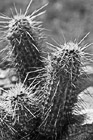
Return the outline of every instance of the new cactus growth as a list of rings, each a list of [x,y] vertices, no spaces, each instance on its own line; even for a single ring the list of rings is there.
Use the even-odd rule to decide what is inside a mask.
[[[76,115],[73,115],[73,109],[75,105],[75,103],[77,103],[78,98],[77,98],[79,93],[78,92],[79,87],[82,77],[82,75],[86,75],[85,74],[82,68],[83,64],[83,59],[86,63],[87,55],[85,58],[86,52],[85,54],[83,50],[87,47],[80,47],[78,43],[69,42],[62,45],[58,45],[61,47],[56,47],[55,45],[56,50],[52,55],[51,57],[48,57],[49,61],[47,72],[48,73],[46,77],[47,78],[48,78],[50,74],[50,80],[46,80],[48,81],[48,84],[45,84],[48,86],[48,90],[47,94],[48,96],[46,99],[44,107],[44,114],[42,118],[42,122],[39,128],[40,128],[40,132],[45,134],[45,135],[53,137],[55,139],[62,139],[64,135],[68,133],[68,129],[70,125],[76,124],[80,124],[83,120],[85,118],[81,118],[84,117],[81,115],[79,119],[74,116]],[[45,85],[45,89],[47,89],[46,87]]]
[[[15,87],[11,88],[10,90],[5,92],[1,98],[0,96],[0,136],[2,140],[4,139],[5,140],[8,138],[10,139],[8,140],[15,139],[20,139],[24,137],[24,139],[27,139],[32,131],[39,125],[40,125],[40,117],[42,113],[42,105],[40,103],[40,99],[35,96],[35,95],[37,91],[39,95],[39,93],[38,88],[33,94],[33,88],[35,88],[36,87],[32,86],[28,88],[23,84],[21,83],[17,84],[16,83]]]
[[[46,5],[43,6],[39,9],[35,10],[32,14],[28,15],[27,14],[30,6],[32,2],[32,0],[31,0],[29,4],[26,9],[25,13],[23,13],[22,15],[21,10],[19,14],[15,6],[15,10],[16,14],[15,16],[14,13],[12,18],[5,16],[0,16],[1,19],[3,19],[3,21],[0,21],[1,25],[0,24],[0,28],[4,30],[3,33],[2,41],[4,41],[4,40],[8,42],[8,44],[5,48],[9,50],[9,53],[7,57],[11,59],[12,63],[16,68],[17,73],[19,78],[20,78],[21,82],[23,82],[28,73],[29,75],[29,80],[27,80],[28,87],[31,82],[32,78],[36,77],[39,73],[39,70],[37,69],[41,69],[45,66],[44,65],[42,61],[42,49],[44,37],[42,31],[43,30],[41,21],[36,20],[36,18],[46,12],[45,11],[41,12],[40,12]]]

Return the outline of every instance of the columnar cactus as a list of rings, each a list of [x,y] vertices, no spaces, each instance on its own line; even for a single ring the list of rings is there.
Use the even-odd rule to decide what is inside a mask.
[[[40,12],[46,5],[43,6],[39,9],[35,10],[32,14],[28,15],[27,14],[30,6],[32,2],[32,0],[31,0],[29,4],[26,9],[25,13],[23,13],[22,15],[21,10],[19,14],[15,6],[15,10],[16,14],[15,16],[14,13],[12,18],[5,16],[0,16],[1,19],[3,19],[3,21],[0,21],[1,25],[0,27],[1,27],[3,34],[2,41],[7,41],[8,44],[6,48],[6,49],[10,50],[7,52],[9,53],[7,57],[7,58],[11,59],[12,63],[16,68],[17,73],[19,78],[20,78],[21,82],[23,82],[28,73],[29,77],[29,80],[27,80],[27,84],[28,86],[31,82],[32,78],[35,78],[39,73],[39,69],[41,69],[44,67],[44,63],[42,61],[42,51],[44,36],[42,32],[43,28],[42,27],[42,22],[37,20],[36,19],[36,18],[46,12],[45,11],[41,12]]]
[[[56,47],[55,46],[56,50],[52,55],[51,57],[48,57],[49,61],[49,63],[47,67],[47,73],[46,79],[48,78],[49,79],[50,77],[50,80],[46,80],[46,84],[45,89],[47,97],[44,105],[44,114],[42,117],[42,122],[39,128],[41,133],[43,133],[48,136],[52,137],[55,139],[62,139],[64,135],[68,133],[68,129],[70,125],[79,124],[83,121],[84,117],[81,115],[79,116],[79,120],[73,113],[73,109],[75,105],[76,102],[77,104],[78,96],[78,91],[80,87],[80,83],[82,78],[85,74],[82,68],[84,61],[86,62],[87,56],[85,58],[86,53],[84,53],[84,46],[83,48],[78,45],[78,43],[69,42],[62,45],[58,45],[61,47]]]
[[[15,6],[15,10],[16,14],[15,16],[14,13],[12,18],[5,16],[0,16],[1,19],[0,24],[0,29],[3,34],[1,38],[1,41],[7,41],[7,46],[3,50],[7,50],[8,54],[5,59],[9,59],[10,63],[16,70],[18,78],[18,82],[16,86],[9,90],[4,92],[1,100],[1,96],[0,98],[1,102],[0,107],[0,126],[1,132],[0,137],[5,140],[8,139],[27,139],[28,136],[40,123],[42,111],[42,106],[40,102],[41,98],[40,94],[40,90],[37,85],[41,82],[40,77],[41,72],[44,68],[43,55],[42,50],[44,37],[42,31],[43,30],[41,21],[35,21],[36,18],[46,12],[45,11],[41,12],[40,12],[47,4],[36,10],[30,15],[27,15],[28,10],[32,2],[32,0],[31,0],[26,9],[25,13],[23,14],[18,12]]]

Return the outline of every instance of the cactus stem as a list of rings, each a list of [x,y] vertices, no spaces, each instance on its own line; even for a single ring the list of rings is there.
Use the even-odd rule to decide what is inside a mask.
[[[45,96],[44,107],[44,114],[42,117],[42,122],[39,128],[41,133],[44,133],[45,135],[53,137],[55,139],[62,139],[64,135],[64,134],[68,134],[68,130],[69,126],[77,125],[83,121],[83,116],[79,116],[80,118],[81,119],[77,119],[76,116],[73,115],[73,107],[75,107],[75,103],[77,103],[78,99],[78,92],[80,88],[80,84],[84,76],[88,75],[84,72],[83,67],[85,67],[86,63],[90,63],[89,60],[91,56],[87,53],[82,50],[84,50],[83,48],[85,47],[78,46],[78,43],[70,42],[68,42],[63,45],[58,46],[58,47],[51,45],[53,44],[47,43],[52,47],[53,46],[53,52],[51,56],[49,57],[48,58],[48,64],[46,67],[46,83],[44,88],[45,88],[44,92]]]
[[[12,14],[12,18],[9,18],[5,16],[1,16],[0,26],[1,30],[0,28],[1,32],[4,28],[3,34],[3,38],[2,36],[1,41],[6,41],[8,45],[4,48],[7,52],[8,50],[6,58],[10,60],[10,66],[13,65],[11,66],[15,67],[18,77],[18,79],[21,79],[22,84],[27,74],[29,73],[29,79],[32,79],[36,77],[40,72],[38,69],[44,68],[43,57],[43,53],[42,49],[44,41],[44,36],[42,32],[45,29],[43,28],[42,27],[42,22],[37,20],[36,19],[40,16],[46,12],[44,11],[40,11],[48,5],[46,4],[44,5],[30,14],[28,16],[28,11],[32,3],[32,0],[30,0],[30,1],[25,11],[25,13],[19,13],[15,5],[14,6],[16,15],[14,14],[12,8],[11,10]],[[29,84],[33,81],[27,79],[27,84],[29,87]],[[4,51],[3,49],[2,52]],[[6,60],[5,57],[4,59]],[[32,72],[33,70],[33,74]]]

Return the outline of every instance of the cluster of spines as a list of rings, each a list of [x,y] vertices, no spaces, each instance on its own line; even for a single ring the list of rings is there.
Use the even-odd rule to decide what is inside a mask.
[[[43,111],[42,106],[41,102],[40,104],[40,99],[36,96],[35,95],[37,91],[39,94],[38,88],[34,93],[33,90],[34,86],[28,87],[21,83],[19,83],[15,85],[16,86],[10,89],[11,90],[6,91],[0,99],[0,129],[1,134],[0,135],[2,138],[2,139],[6,140],[7,138],[8,137],[16,139],[20,139],[24,137],[28,137],[28,136],[31,132],[32,131],[38,126],[41,121],[40,119]]]

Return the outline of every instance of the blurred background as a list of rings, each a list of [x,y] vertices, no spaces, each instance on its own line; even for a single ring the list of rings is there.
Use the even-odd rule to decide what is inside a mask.
[[[50,35],[55,39],[61,41],[63,44],[65,38],[66,41],[70,41],[70,40],[74,41],[75,39],[79,42],[89,31],[90,33],[86,39],[85,38],[85,43],[92,43],[93,41],[93,0],[33,0],[33,2],[29,10],[29,12],[31,12],[40,7],[46,3],[49,3],[47,7],[45,8],[46,10],[46,14],[45,14],[39,18],[42,18],[44,24],[43,25],[45,28],[49,30],[47,33],[50,36]],[[6,15],[11,16],[11,12],[10,8],[14,9],[14,2],[18,10],[22,9],[23,13],[25,11],[26,7],[30,0],[0,0],[0,12],[6,14]],[[89,52],[93,53],[93,45],[91,45],[88,49]],[[48,41],[51,42],[51,39],[49,36]],[[64,35],[64,39],[63,37]]]

